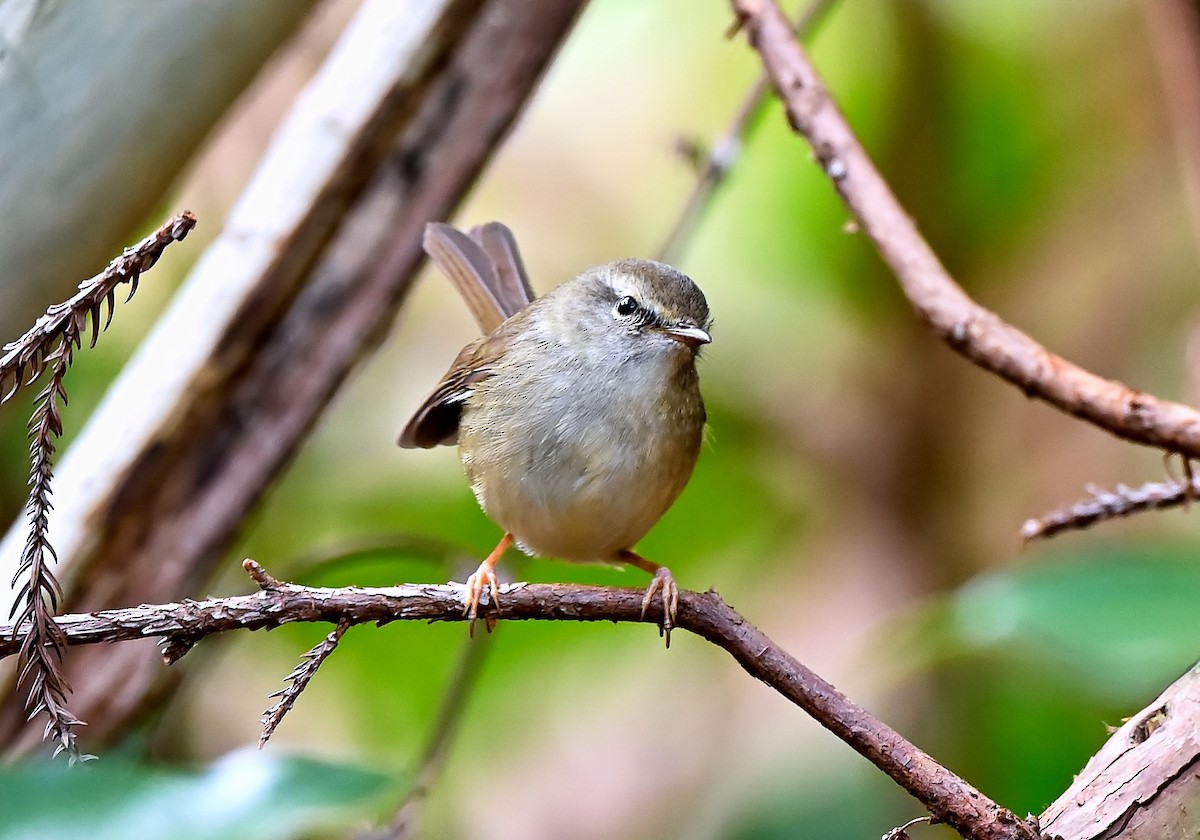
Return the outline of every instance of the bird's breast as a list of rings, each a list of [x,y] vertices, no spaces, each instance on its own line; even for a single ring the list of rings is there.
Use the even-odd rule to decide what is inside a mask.
[[[691,357],[642,360],[601,368],[578,359],[571,365],[546,369],[523,367],[498,374],[479,384],[464,407],[459,436],[461,458],[473,489],[484,511],[529,553],[579,561],[610,561],[621,549],[631,549],[668,509],[691,477],[703,434],[704,410]]]

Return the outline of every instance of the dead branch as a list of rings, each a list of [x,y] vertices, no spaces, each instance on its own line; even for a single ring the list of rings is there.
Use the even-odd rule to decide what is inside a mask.
[[[287,713],[291,710],[299,696],[305,689],[320,667],[337,647],[343,635],[349,627],[349,623],[342,619],[329,634],[304,654],[301,661],[284,679],[288,684],[282,689],[270,695],[280,699],[263,713],[262,720],[263,728],[258,744],[260,749],[266,744]]]
[[[65,751],[72,761],[80,759],[74,728],[83,722],[66,707],[71,685],[61,669],[65,640],[53,620],[64,594],[53,567],[56,556],[48,533],[56,442],[63,432],[60,409],[68,401],[64,379],[90,321],[91,331],[90,345],[94,347],[100,332],[107,329],[114,314],[116,289],[123,283],[130,284],[126,302],[136,293],[140,275],[152,267],[170,243],[184,239],[197,222],[193,214],[186,212],[171,219],[139,244],[127,249],[101,273],[79,284],[78,292],[66,302],[53,305],[23,337],[5,346],[0,362],[0,404],[51,369],[50,382],[38,396],[30,425],[30,493],[27,508],[28,531],[12,583],[17,592],[9,615],[29,628],[21,643],[20,668],[15,687],[28,690],[24,705],[29,720],[43,713],[47,718],[43,738],[56,744],[55,755]]]
[[[422,262],[421,231],[427,220],[446,218],[472,184],[514,121],[582,6],[582,0],[444,0],[420,5],[420,16],[403,4],[369,2],[279,130],[260,169],[227,223],[163,318],[65,457],[56,477],[59,504],[50,526],[64,564],[68,609],[86,611],[120,604],[170,601],[193,593],[210,575],[247,515],[293,457],[348,374],[385,335]],[[76,713],[89,721],[88,741],[101,743],[116,736],[135,718],[161,672],[149,650],[129,644],[98,656],[95,651],[73,651],[67,662]],[[13,744],[24,725],[9,703],[0,712],[0,743]],[[36,733],[26,733],[21,743],[36,743]]]
[[[730,0],[752,47],[759,53],[793,128],[809,142],[819,164],[895,275],[914,309],[939,338],[974,363],[1015,385],[1025,393],[1126,440],[1194,457],[1200,453],[1200,413],[1191,407],[1152,396],[1090,372],[1046,350],[1033,339],[972,300],[949,275],[883,179],[826,90],[816,70],[792,32],[789,22],[773,0]]]
[[[1064,531],[1085,529],[1096,523],[1151,510],[1160,510],[1184,506],[1200,496],[1200,484],[1191,481],[1149,482],[1133,488],[1119,484],[1112,492],[1092,485],[1085,489],[1093,496],[1027,520],[1021,528],[1021,536],[1026,542],[1051,537]]]
[[[677,625],[726,650],[749,673],[790,700],[899,783],[927,807],[935,821],[947,823],[967,837],[989,840],[1036,837],[1036,830],[990,800],[789,655],[712,592],[704,593],[681,591]],[[243,564],[263,589],[254,595],[207,599],[60,616],[57,623],[71,646],[149,638],[189,646],[206,636],[238,629],[267,629],[298,621],[353,625],[371,622],[382,624],[397,620],[462,621],[467,590],[462,585],[405,585],[382,588],[311,588],[275,580],[249,559]],[[662,605],[656,603],[642,616],[642,590],[586,586],[513,584],[500,587],[502,608],[487,615],[508,620],[607,621],[659,623]],[[23,628],[0,624],[0,659],[16,652],[10,636]]]
[[[78,336],[73,321],[70,329],[63,334],[58,345],[45,360],[52,370],[49,382],[38,397],[30,425],[31,443],[30,492],[27,510],[29,530],[16,576],[24,579],[9,615],[29,629],[21,640],[17,689],[26,689],[25,709],[30,720],[44,713],[47,719],[43,739],[55,744],[54,755],[65,752],[72,762],[80,757],[74,729],[82,723],[67,707],[67,696],[72,689],[61,668],[66,641],[54,619],[62,598],[62,590],[52,568],[55,556],[47,531],[48,516],[51,509],[51,485],[56,442],[63,430],[60,409],[66,402],[64,383]]]
[[[94,346],[100,331],[106,329],[112,318],[117,287],[124,283],[130,283],[127,302],[136,291],[140,275],[152,267],[170,243],[183,240],[196,224],[196,217],[186,211],[169,220],[153,233],[112,261],[103,272],[79,284],[77,293],[65,302],[51,306],[22,337],[3,346],[0,358],[0,403],[7,402],[20,388],[30,385],[46,369],[56,346],[69,336],[73,343],[78,343],[86,332],[89,320],[91,325],[90,346]]]
[[[1042,814],[1041,825],[1047,840],[1097,840],[1116,837],[1141,838],[1166,838],[1194,836],[1196,825],[1194,806],[1200,791],[1200,672],[1197,665],[1168,688],[1154,702],[1128,720],[1090,760],[1067,791]]]

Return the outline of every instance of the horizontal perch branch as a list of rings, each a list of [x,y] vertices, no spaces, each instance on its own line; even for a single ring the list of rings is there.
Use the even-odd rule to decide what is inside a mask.
[[[1035,837],[1034,831],[928,756],[777,646],[713,592],[703,593],[681,592],[677,625],[728,651],[746,671],[795,703],[920,800],[937,820],[948,823],[969,837],[994,838]],[[293,622],[323,621],[337,624],[386,623],[397,620],[462,621],[466,591],[464,586],[408,584],[383,588],[313,588],[277,581],[248,559],[244,565],[263,590],[255,594],[59,616],[57,620],[70,646],[152,637],[163,639],[165,655],[172,661],[205,636],[237,629],[265,629]],[[659,623],[658,604],[642,617],[642,590],[571,585],[515,584],[501,587],[501,608],[486,613],[509,620],[622,621]],[[18,647],[12,640],[23,628],[0,624],[0,658],[14,654]]]

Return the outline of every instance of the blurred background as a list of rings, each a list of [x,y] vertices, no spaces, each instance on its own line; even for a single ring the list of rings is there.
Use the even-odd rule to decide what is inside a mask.
[[[774,103],[678,260],[708,295],[716,323],[700,367],[712,433],[687,492],[640,547],[689,589],[714,589],[783,647],[1000,803],[1024,815],[1049,805],[1120,720],[1154,699],[1200,652],[1195,514],[1154,513],[1021,548],[1021,522],[1085,495],[1084,488],[1163,479],[1161,454],[1127,444],[1034,402],[951,353],[924,329]],[[810,42],[818,67],[866,146],[950,272],[975,298],[1071,361],[1165,398],[1196,401],[1197,231],[1184,180],[1191,157],[1171,95],[1184,85],[1162,61],[1182,31],[1163,25],[1158,0],[1041,0],[837,0]],[[668,652],[648,626],[500,623],[416,836],[434,838],[874,837],[923,812],[879,772],[708,644],[679,632]],[[328,626],[302,626],[208,640],[176,666],[186,677],[155,718],[83,776],[37,765],[6,770],[26,809],[55,811],[45,792],[81,785],[125,816],[186,798],[194,808],[215,785],[259,784],[258,826],[214,803],[186,836],[338,837],[385,819],[404,793],[450,678],[468,642],[463,625],[354,627],[260,756],[249,756],[269,694]],[[696,176],[676,150],[680,138],[708,144],[723,132],[760,69],[722,2],[593,0],[525,115],[455,220],[463,226],[500,218],[515,230],[540,291],[597,262],[659,251]],[[250,592],[237,561],[251,555],[278,576],[318,586],[464,579],[499,536],[467,490],[454,450],[398,451],[395,434],[476,328],[444,279],[427,272],[383,348],[349,382],[295,463],[248,524],[210,594]],[[166,202],[116,239],[111,255],[172,212],[192,208],[202,227],[154,271],[93,352],[81,353],[69,380],[68,441],[149,327],[252,173],[272,130],[358,5],[350,0],[325,0],[203,141]],[[16,519],[25,500],[27,397],[0,410],[0,515]],[[509,578],[644,587],[643,573],[509,557],[502,566]],[[34,312],[65,295],[47,288]]]

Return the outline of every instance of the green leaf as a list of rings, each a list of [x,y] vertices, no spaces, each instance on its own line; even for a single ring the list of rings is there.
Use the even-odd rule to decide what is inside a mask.
[[[72,767],[63,762],[32,762],[0,769],[0,840],[48,840],[156,838],[179,840],[273,840],[311,834],[312,828],[342,822],[371,805],[370,800],[385,788],[389,776],[360,768],[243,749],[225,756],[198,773],[110,758]]]
[[[905,619],[907,639],[901,648],[925,667],[955,657],[984,655],[1016,660],[1027,667],[1042,666],[1101,698],[1140,697],[1149,688],[1163,685],[1187,668],[1200,652],[1200,560],[1192,547],[1106,546],[1083,553],[1034,556],[1023,566],[977,577],[946,598]]]

